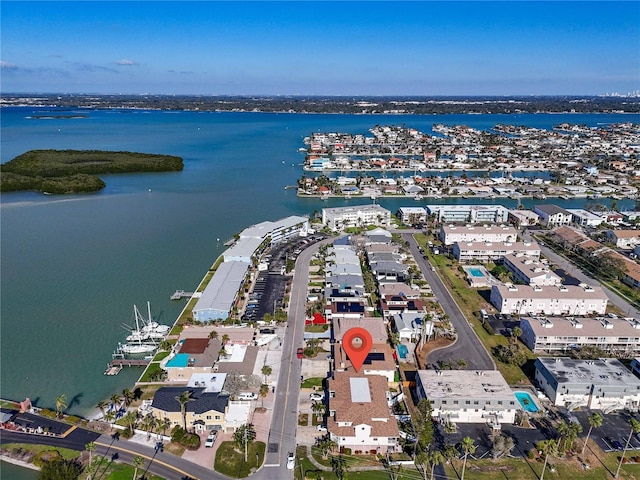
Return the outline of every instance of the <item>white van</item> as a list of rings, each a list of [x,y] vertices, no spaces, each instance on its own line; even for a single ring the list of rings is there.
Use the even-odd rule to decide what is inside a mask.
[[[243,392],[238,395],[238,399],[241,400],[256,400],[258,397],[259,396],[255,393],[251,392]]]

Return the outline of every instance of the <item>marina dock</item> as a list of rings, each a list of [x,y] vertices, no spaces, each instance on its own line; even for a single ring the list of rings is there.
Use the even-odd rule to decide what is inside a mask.
[[[104,374],[110,376],[117,375],[121,371],[124,366],[132,367],[133,366],[142,366],[146,367],[150,363],[151,359],[133,359],[119,358],[115,358],[110,362],[108,363]]]
[[[170,299],[173,300],[179,300],[186,297],[190,297],[193,296],[194,292],[187,292],[183,290],[177,290],[171,295]]]

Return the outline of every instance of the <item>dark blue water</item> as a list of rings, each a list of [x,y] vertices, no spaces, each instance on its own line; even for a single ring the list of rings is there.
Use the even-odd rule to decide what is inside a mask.
[[[102,149],[165,153],[184,157],[186,169],[178,173],[118,175],[104,176],[107,188],[96,194],[58,197],[29,193],[3,194],[1,200],[1,303],[2,333],[0,341],[1,396],[14,399],[31,398],[37,406],[53,408],[57,395],[66,394],[72,412],[87,414],[102,399],[131,386],[141,371],[125,368],[116,378],[102,375],[115,347],[126,336],[122,324],[131,322],[133,304],[143,307],[148,299],[157,320],[172,324],[184,304],[168,300],[174,289],[193,289],[233,234],[254,223],[295,214],[308,214],[325,206],[367,203],[366,199],[337,200],[299,199],[293,190],[284,190],[301,176],[302,155],[296,151],[311,131],[339,131],[365,134],[376,124],[403,124],[427,132],[434,123],[461,124],[487,129],[500,122],[548,128],[564,121],[592,125],[626,121],[640,122],[639,115],[475,115],[405,116],[323,115],[133,111],[76,111],[89,117],[80,119],[33,119],[28,116],[45,114],[44,109],[4,108],[1,113],[2,163],[30,149]],[[393,211],[404,204],[418,205],[414,200],[381,199],[377,202]],[[561,206],[576,206],[581,202],[553,200]],[[515,200],[485,200],[515,206]],[[525,208],[537,201],[524,200]],[[440,201],[466,203],[463,199]]]

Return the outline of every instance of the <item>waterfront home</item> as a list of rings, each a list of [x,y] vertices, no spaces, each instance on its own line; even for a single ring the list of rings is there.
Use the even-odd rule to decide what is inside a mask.
[[[188,382],[193,374],[204,374],[213,373],[213,367],[218,358],[222,345],[220,339],[200,338],[181,338],[173,351],[162,363],[162,367],[167,373],[167,381],[172,382]]]
[[[183,426],[183,417],[180,403],[177,399],[185,392],[189,392],[191,400],[185,404],[187,430],[199,433],[216,430],[225,430],[225,417],[230,399],[229,395],[219,392],[208,392],[203,388],[195,388],[184,386],[173,386],[169,387],[162,387],[155,392],[150,409],[154,417],[161,420],[168,419],[173,426]]]
[[[606,414],[613,411],[626,409],[636,411],[640,406],[640,380],[631,373],[619,360],[612,358],[603,358],[592,360],[577,360],[565,357],[539,357],[535,362],[535,379],[540,387],[551,401],[553,405],[560,405],[572,410],[580,407],[601,410]]]
[[[421,207],[400,207],[397,213],[397,215],[401,222],[406,225],[411,225],[422,224],[426,222],[427,217],[427,213],[425,208]]]
[[[602,224],[604,220],[600,216],[588,211],[581,209],[567,209],[572,215],[572,223],[581,227],[595,228]]]
[[[530,210],[513,210],[509,209],[508,212],[508,222],[518,227],[531,226],[537,224],[539,220],[539,216],[534,212]]]
[[[401,449],[399,442],[399,430],[395,417],[391,414],[387,401],[388,386],[386,380],[379,376],[359,376],[349,372],[336,371],[328,381],[328,406],[329,414],[327,422],[327,429],[330,437],[337,445],[339,449],[349,448],[353,454],[383,454],[396,452]]]
[[[509,386],[500,372],[496,370],[418,370],[416,381],[416,396],[418,401],[425,399],[431,403],[433,419],[446,423],[483,423],[488,425],[493,429],[500,428],[501,424],[514,424],[516,412],[520,409],[514,393]]]
[[[630,318],[601,318],[555,317],[529,317],[521,319],[521,326],[522,332],[521,339],[534,353],[566,353],[578,348],[587,346],[596,347],[613,355],[627,355],[640,353],[640,324],[637,320]]]
[[[601,287],[593,287],[586,284],[549,286],[505,284],[507,285],[493,285],[491,290],[490,301],[500,314],[555,315],[565,315],[584,316],[594,314],[601,315],[605,314],[608,301],[608,297]]]
[[[386,226],[390,224],[391,218],[391,212],[376,204],[366,204],[357,206],[326,208],[322,208],[322,224],[333,230],[340,230],[350,227],[358,227],[368,225]]]
[[[570,225],[572,221],[572,214],[565,209],[553,204],[534,205],[534,212],[539,215],[541,223],[549,228]]]

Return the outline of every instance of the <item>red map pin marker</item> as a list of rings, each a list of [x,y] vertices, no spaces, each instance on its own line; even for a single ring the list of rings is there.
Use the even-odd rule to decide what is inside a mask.
[[[355,327],[346,331],[343,337],[342,346],[357,373],[361,367],[372,347],[372,338],[370,334],[366,329],[359,327]]]

